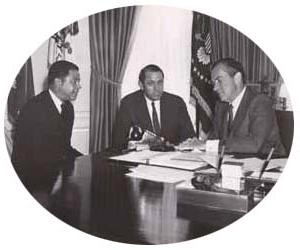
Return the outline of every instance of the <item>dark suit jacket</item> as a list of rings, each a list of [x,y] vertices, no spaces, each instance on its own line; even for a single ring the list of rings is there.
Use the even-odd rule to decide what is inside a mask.
[[[270,98],[263,94],[258,94],[254,93],[249,89],[247,88],[242,99],[233,121],[230,133],[227,137],[224,133],[227,119],[227,114],[226,110],[229,103],[221,102],[217,103],[215,109],[215,114],[213,123],[214,125],[213,132],[209,139],[222,139],[225,143],[225,150],[229,153],[248,153],[250,154],[255,153],[268,154],[272,146],[275,146],[274,154],[280,156],[285,155],[285,150],[281,142],[275,112],[272,107],[272,103]]]
[[[143,92],[139,90],[124,97],[121,102],[120,108],[117,115],[113,133],[113,147],[118,148],[125,148],[127,145],[129,131],[132,126],[136,125],[146,130],[154,131],[153,129],[146,102]],[[181,98],[175,95],[164,92],[160,100],[161,124],[161,136],[171,143],[177,144],[186,139],[195,136],[194,130],[184,102]]]
[[[72,104],[69,102],[70,110],[70,118],[68,123],[64,122],[55,105],[48,91],[45,91],[29,100],[20,112],[17,123],[12,155],[12,162],[18,174],[26,179],[33,179],[35,176],[37,180],[40,176],[46,176],[47,171],[52,171],[57,166],[64,162],[69,161],[82,154],[75,149],[71,147],[70,142],[74,118],[74,110]]]

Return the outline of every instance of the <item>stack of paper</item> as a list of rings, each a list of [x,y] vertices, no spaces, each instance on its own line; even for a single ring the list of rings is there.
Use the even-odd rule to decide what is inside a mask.
[[[170,183],[178,183],[186,180],[190,180],[193,176],[193,172],[175,169],[168,168],[164,168],[150,165],[140,165],[135,168],[132,168],[130,173],[126,174],[126,175],[131,177],[149,180],[157,182]]]
[[[181,169],[188,170],[192,171],[207,164],[207,162],[201,157],[205,157],[205,153],[197,152],[177,152],[179,151],[171,152],[157,152],[155,151],[146,150],[138,152],[133,152],[123,155],[112,157],[110,159],[121,161],[130,162],[140,163],[149,165],[153,165]]]
[[[285,166],[287,162],[287,158],[280,158],[276,159],[271,159],[267,167],[267,170],[276,169],[280,170],[282,171]]]
[[[287,158],[281,158],[277,159],[271,159],[268,165],[261,178],[264,179],[270,179],[274,181],[277,181],[281,174],[284,168],[287,161]],[[258,170],[254,171],[251,175],[251,177],[258,178],[260,173],[261,168]]]
[[[129,153],[122,155],[111,157],[110,158],[110,159],[118,161],[131,162],[137,163],[141,163],[148,164],[150,160],[157,156],[160,156],[165,154],[165,152],[159,152],[147,150],[142,150],[144,151],[133,151]]]
[[[232,162],[232,163],[240,165],[244,174],[246,175],[250,174],[250,177],[257,178],[259,177],[262,168],[265,161],[261,159],[253,157],[249,158],[239,159],[229,158],[225,156],[223,162]],[[279,177],[287,161],[287,158],[282,158],[278,159],[271,159],[268,165],[261,178],[264,179],[268,179],[277,180]]]
[[[168,167],[181,169],[188,170],[192,171],[207,164],[202,158],[202,153],[198,152],[169,152],[165,154],[158,157],[154,157],[154,158],[150,160],[150,164],[155,165]]]
[[[275,181],[277,181],[281,174],[281,172],[270,172],[266,171],[268,172],[264,172],[261,178],[264,179],[269,179]],[[259,176],[260,172],[253,172],[251,175],[251,177],[255,178],[259,178]]]

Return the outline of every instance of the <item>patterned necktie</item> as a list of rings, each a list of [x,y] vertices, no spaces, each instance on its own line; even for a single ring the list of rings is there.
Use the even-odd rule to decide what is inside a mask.
[[[156,103],[152,102],[152,119],[154,132],[158,135],[160,135],[160,126],[157,113],[155,106],[155,104]]]

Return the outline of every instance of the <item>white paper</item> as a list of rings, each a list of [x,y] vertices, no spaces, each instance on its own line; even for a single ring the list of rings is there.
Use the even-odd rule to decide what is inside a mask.
[[[149,160],[154,158],[155,157],[166,154],[164,153],[166,152],[161,152],[146,150],[142,150],[144,151],[135,151],[122,155],[111,157],[110,158],[110,159],[120,161],[130,162],[139,163],[143,163],[145,164],[149,162]]]
[[[150,160],[150,164],[155,165],[164,166],[168,167],[181,169],[188,170],[192,171],[207,164],[202,158],[200,151],[196,153],[192,152],[184,152],[186,153],[180,152],[168,152],[167,154],[161,155]]]
[[[222,173],[222,177],[230,177],[238,179],[243,176],[243,167],[242,165],[238,165],[230,164],[230,162],[226,163],[228,164],[222,164],[221,169]]]
[[[264,179],[270,179],[274,181],[277,181],[281,174],[281,172],[264,172],[261,178]],[[256,178],[258,178],[260,173],[261,172],[254,172],[251,176],[251,177]]]
[[[228,156],[224,156],[223,162],[228,161],[237,162],[243,163],[243,170],[244,172],[251,171],[260,171],[263,165],[265,160],[254,157],[239,159],[229,158]],[[266,169],[266,170],[270,170],[276,168],[283,169],[287,161],[287,158],[279,158],[277,159],[271,159]]]
[[[140,165],[135,168],[132,168],[130,173],[126,174],[128,176],[135,178],[137,178],[149,180],[157,182],[172,183],[179,183],[186,180],[190,180],[193,176],[193,172],[175,169],[161,167],[149,165]]]
[[[206,143],[206,152],[218,152],[219,148],[219,140],[207,140]]]
[[[214,167],[215,168],[219,167],[218,166],[219,157],[217,152],[207,152],[202,155],[202,159],[208,164]]]
[[[287,162],[288,158],[279,158],[277,159],[271,159],[266,169],[267,170],[273,169],[275,168],[279,168],[280,170],[284,170],[283,169],[285,166]]]
[[[222,176],[221,185],[222,188],[226,189],[237,190],[241,190],[241,183],[240,178],[234,178],[230,177]]]
[[[130,162],[140,163],[144,164],[162,166],[187,170],[191,171],[203,166],[207,164],[206,161],[202,159],[202,156],[205,156],[205,153],[197,152],[180,152],[176,151],[170,152],[157,152],[155,151],[146,150],[138,152],[131,152],[127,154],[118,156],[111,157],[110,159],[121,161]]]

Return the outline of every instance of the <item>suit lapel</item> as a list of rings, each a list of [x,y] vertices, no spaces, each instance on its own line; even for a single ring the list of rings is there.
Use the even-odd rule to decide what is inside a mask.
[[[247,88],[241,101],[235,116],[233,121],[231,129],[231,133],[235,131],[240,125],[242,121],[243,121],[245,117],[247,112],[245,111],[247,110],[252,98],[252,94],[250,90]]]
[[[142,91],[139,92],[137,106],[138,112],[135,112],[137,113],[132,115],[134,116],[136,115],[138,119],[133,119],[137,121],[136,122],[134,121],[135,124],[138,124],[138,121],[141,121],[141,124],[142,128],[152,131],[153,131],[152,123],[151,120],[147,105],[145,98],[142,92]]]
[[[61,116],[54,103],[48,91],[45,91],[44,105],[48,111],[47,115],[48,117],[49,122],[56,122],[60,124],[60,126],[64,126],[62,117]]]
[[[219,111],[218,110],[219,114],[217,117],[220,117],[219,124],[219,129],[218,134],[219,132],[220,138],[226,139],[225,138],[227,135],[227,123],[228,107],[228,103],[224,102],[220,102]]]
[[[167,122],[169,119],[169,112],[167,112],[167,110],[171,110],[167,108],[168,103],[166,99],[166,95],[163,93],[160,100],[160,119],[161,125],[160,123],[161,129],[161,134],[165,134],[165,131],[164,131],[166,128]]]

